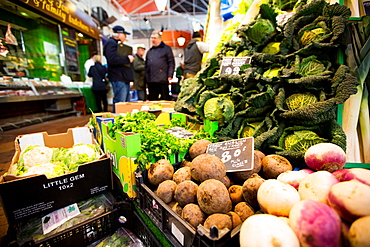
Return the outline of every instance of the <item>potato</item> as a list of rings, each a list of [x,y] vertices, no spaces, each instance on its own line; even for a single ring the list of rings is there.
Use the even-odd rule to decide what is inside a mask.
[[[257,193],[260,186],[265,180],[256,173],[255,173],[243,183],[242,190],[244,200],[251,206],[256,210],[260,207],[259,206],[257,199]]]
[[[191,166],[191,174],[192,178],[200,182],[202,182],[208,179],[216,179],[221,181],[226,175],[226,167],[222,160],[216,156],[208,154],[209,153],[205,153],[200,155],[199,155],[193,159]]]
[[[201,140],[197,140],[197,141],[193,143],[189,149],[189,155],[191,159],[193,159],[199,155],[205,153],[207,153],[206,152],[208,145],[212,143],[208,140],[202,139]]]
[[[232,222],[232,227],[233,229],[239,225],[243,223],[242,222],[239,215],[236,213],[232,211],[231,211],[227,213],[231,218]]]
[[[180,167],[173,175],[173,181],[174,181],[178,184],[186,180],[191,180],[191,171],[190,167]]]
[[[264,157],[264,155],[261,151],[255,150],[254,151],[254,157],[253,162],[254,160],[254,165],[252,170],[235,172],[231,173],[233,174],[233,178],[236,182],[240,183],[244,183],[244,181],[248,179],[253,173],[257,173],[261,170],[262,164],[262,158],[260,157]]]
[[[232,203],[227,189],[224,184],[220,181],[215,179],[208,179],[200,184],[198,188],[197,196],[197,200],[200,207],[206,214],[221,213],[226,213],[230,211],[232,207]]]
[[[174,196],[175,199],[179,204],[182,207],[190,203],[196,203],[197,201],[197,196],[198,186],[195,182],[188,180],[186,180],[177,185]]]
[[[265,179],[276,179],[278,175],[286,171],[290,171],[294,170],[290,162],[284,157],[280,155],[272,154],[268,155],[266,155],[262,160],[262,170],[261,168],[262,173],[262,177]]]
[[[162,182],[161,182],[158,187],[156,191],[156,195],[163,200],[166,204],[172,201],[174,197],[175,190],[177,186],[177,185],[174,181],[170,180],[166,180]]]
[[[231,200],[233,204],[236,204],[244,200],[243,196],[242,187],[241,185],[231,185],[228,190],[230,197]]]
[[[177,203],[179,202],[174,201],[170,201],[172,202],[168,203],[168,206],[176,213],[181,216],[182,214],[182,207]]]
[[[198,205],[191,203],[189,204],[188,204],[183,208],[181,217],[196,229],[199,224],[203,224],[205,220],[206,216],[203,211],[202,211]]]
[[[252,207],[245,202],[239,202],[235,207],[234,212],[239,215],[240,218],[243,223],[248,217],[249,217],[255,213]]]
[[[230,230],[232,230],[232,223],[231,216],[227,214],[216,213],[208,216],[204,222],[204,228],[210,230],[211,227],[216,226],[218,230],[223,230],[221,229],[227,228]]]
[[[153,185],[157,186],[162,182],[166,180],[171,180],[173,176],[174,172],[174,168],[173,167],[169,161],[164,159],[163,159],[151,164],[148,170],[148,181]]]
[[[184,159],[184,160],[181,161],[180,166],[181,167],[191,167],[191,163],[193,162]]]

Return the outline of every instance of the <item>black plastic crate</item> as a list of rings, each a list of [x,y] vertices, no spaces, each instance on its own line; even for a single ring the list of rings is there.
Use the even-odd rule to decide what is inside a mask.
[[[133,224],[131,224],[131,231],[135,233],[136,236],[138,236],[145,246],[152,247],[161,246],[160,242],[156,237],[150,230],[138,213],[134,211],[133,214]]]
[[[203,246],[207,247],[230,246],[239,246],[239,234],[240,226],[231,231],[227,230],[218,231],[216,227],[209,232],[200,226],[196,229],[183,219],[158,197],[153,193],[154,188],[149,184],[145,183],[146,179],[146,172],[141,172],[136,172],[137,198],[136,198],[139,207],[153,222],[175,247],[199,247]]]
[[[134,224],[133,220],[132,209],[133,207],[131,202],[122,200],[119,200],[114,203],[111,208],[107,209],[104,213],[87,220],[67,229],[36,242],[32,241],[25,242],[22,246],[50,247],[87,246],[113,233],[120,227],[125,227],[130,228]],[[18,247],[19,246],[15,238],[15,227],[9,227],[7,245],[2,246]],[[122,215],[126,218],[126,224],[119,220]]]

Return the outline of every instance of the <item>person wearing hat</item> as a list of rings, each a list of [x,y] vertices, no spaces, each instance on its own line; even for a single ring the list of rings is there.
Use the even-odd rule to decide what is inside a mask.
[[[132,47],[126,45],[124,42],[126,39],[127,35],[131,35],[121,26],[113,26],[113,35],[107,41],[104,46],[103,51],[105,57],[106,57],[108,68],[108,78],[112,85],[114,95],[113,100],[113,108],[112,112],[115,112],[115,103],[122,102],[126,102],[130,101],[130,82],[134,81],[133,75],[133,71],[131,65],[134,60],[134,56],[132,54]]]
[[[162,40],[162,32],[154,31],[151,35],[151,42],[152,46],[149,50],[146,55],[145,66],[145,79],[147,83],[148,87],[148,98],[150,101],[161,100],[171,100],[169,93],[169,84],[173,77],[174,72],[175,68],[175,62],[173,54],[171,47],[165,44]]]
[[[141,45],[137,45],[137,50],[135,55],[135,59],[133,63],[134,81],[134,87],[137,93],[138,100],[145,101],[147,97],[146,96],[146,86],[144,78],[145,76],[145,62],[144,58],[145,50],[145,45],[139,44]]]
[[[184,73],[185,79],[189,78],[193,78],[201,68],[203,53],[205,53],[209,52],[209,47],[206,43],[202,41],[202,37],[200,33],[201,32],[194,32],[192,36],[192,39],[187,46],[184,52]]]

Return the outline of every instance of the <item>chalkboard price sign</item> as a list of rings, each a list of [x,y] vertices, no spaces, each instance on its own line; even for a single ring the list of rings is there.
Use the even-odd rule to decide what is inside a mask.
[[[244,138],[215,143],[209,144],[206,152],[209,154],[214,155],[220,158],[224,163],[226,167],[226,171],[229,172],[252,170],[254,165],[253,161],[254,149],[254,137],[247,137],[249,138]]]
[[[220,74],[227,74],[238,75],[240,70],[240,67],[245,64],[250,64],[251,62],[251,57],[224,57],[222,61],[220,72]]]

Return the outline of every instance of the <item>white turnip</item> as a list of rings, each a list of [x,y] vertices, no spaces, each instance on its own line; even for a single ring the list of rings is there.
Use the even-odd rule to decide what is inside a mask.
[[[297,189],[302,179],[306,177],[309,173],[305,171],[301,170],[297,171],[287,171],[280,174],[277,178],[278,181],[284,182],[292,186]],[[307,169],[306,169],[304,170],[309,170]]]
[[[351,168],[349,169],[341,169],[334,172],[333,173],[341,182],[344,181],[349,181],[353,179],[355,179],[360,182],[370,186],[370,170],[362,168]]]
[[[335,144],[331,143],[320,143],[315,145],[314,145],[307,149],[304,156],[304,160],[308,167],[316,171],[325,170],[331,172],[338,170],[343,168],[346,162],[346,155],[343,149],[339,146]]]

